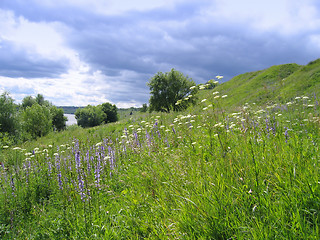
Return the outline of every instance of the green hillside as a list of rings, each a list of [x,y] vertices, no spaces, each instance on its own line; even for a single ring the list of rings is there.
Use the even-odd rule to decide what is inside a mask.
[[[261,104],[277,102],[286,102],[297,96],[306,95],[318,94],[320,87],[320,58],[304,66],[292,63],[293,64],[276,65],[264,70],[246,73],[239,75],[224,83],[218,86],[215,90],[220,92],[220,93],[228,95],[228,98],[224,100],[224,105],[229,107],[242,105],[247,102]]]

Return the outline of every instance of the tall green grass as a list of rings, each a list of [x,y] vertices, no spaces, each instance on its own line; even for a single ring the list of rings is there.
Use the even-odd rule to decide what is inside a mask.
[[[206,92],[208,100],[201,99],[198,107],[182,113],[164,114],[141,114],[121,122],[88,129],[73,127],[63,133],[50,135],[33,142],[26,143],[18,148],[10,147],[2,150],[0,177],[0,196],[2,204],[0,208],[0,238],[5,239],[209,239],[319,239],[320,179],[319,130],[320,122],[318,101],[313,97],[300,97],[288,103],[262,107],[247,104],[232,113],[222,107],[228,98]]]

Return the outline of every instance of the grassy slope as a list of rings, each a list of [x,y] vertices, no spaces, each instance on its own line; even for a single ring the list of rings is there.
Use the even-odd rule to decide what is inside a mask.
[[[276,102],[284,102],[292,100],[294,97],[304,95],[310,95],[314,94],[319,95],[320,83],[320,59],[318,59],[305,66],[303,66],[296,64],[288,64],[273,66],[267,69],[259,71],[246,73],[236,76],[229,81],[222,84],[215,89],[223,94],[229,95],[223,105],[229,107],[242,105],[246,103],[253,103],[262,104]]]

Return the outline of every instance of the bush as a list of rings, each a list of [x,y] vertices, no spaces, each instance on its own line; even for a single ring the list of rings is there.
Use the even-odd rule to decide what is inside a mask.
[[[49,107],[42,106],[38,104],[34,104],[30,107],[27,107],[22,113],[22,125],[23,129],[26,134],[25,138],[26,137],[28,137],[35,138],[43,136],[49,133],[52,129],[52,121],[50,112],[48,108]]]
[[[118,119],[117,109],[116,105],[113,105],[109,103],[103,103],[101,106],[103,111],[106,115],[105,119],[104,120],[105,123],[115,122],[119,120]]]
[[[76,121],[77,119],[77,124],[82,127],[92,127],[97,126],[102,124],[106,118],[106,115],[102,109],[102,106],[100,105],[96,106],[88,105],[87,107],[80,109],[80,108],[76,110],[75,115]]]
[[[63,109],[59,108],[59,110],[56,106],[52,106],[50,109],[52,120],[53,128],[58,131],[60,131],[66,129],[66,125],[67,117],[64,116],[64,112]]]
[[[14,101],[9,95],[9,93],[5,92],[0,96],[0,131],[1,133],[5,133],[14,134],[16,130],[17,124],[16,104],[15,106]]]

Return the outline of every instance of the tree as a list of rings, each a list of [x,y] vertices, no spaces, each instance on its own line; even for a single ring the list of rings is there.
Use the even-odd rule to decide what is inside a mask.
[[[106,118],[106,114],[103,111],[101,105],[96,106],[88,105],[87,107],[83,108],[82,109],[78,108],[75,113],[75,117],[77,120],[77,124],[82,127],[92,127],[97,126],[103,123],[105,118]]]
[[[66,121],[68,120],[67,117],[64,116],[64,112],[63,109],[59,108],[55,107],[57,106],[52,106],[51,105],[50,110],[52,121],[53,126],[55,130],[60,131],[65,129],[66,127]]]
[[[181,110],[186,108],[189,104],[194,102],[194,96],[196,92],[196,88],[191,87],[196,85],[193,80],[189,77],[185,76],[180,72],[175,70],[176,69],[171,69],[171,71],[166,73],[158,72],[155,76],[151,78],[147,85],[149,86],[151,96],[149,100],[149,105],[150,111],[161,111],[170,112],[171,110],[176,111]],[[180,104],[176,105],[179,100]],[[185,99],[185,101],[181,101]]]
[[[5,133],[14,134],[16,129],[17,123],[16,113],[17,111],[16,106],[14,103],[14,101],[10,96],[8,92],[4,92],[0,97],[0,132]]]
[[[146,103],[145,103],[142,105],[142,109],[141,107],[140,112],[147,112],[148,111],[148,107]]]
[[[35,138],[43,136],[49,133],[52,129],[52,120],[51,115],[49,110],[47,106],[42,106],[36,103],[31,106],[32,107],[27,107],[22,113],[22,124],[24,131],[25,132],[27,136],[24,137],[28,138],[30,137],[35,139]]]
[[[27,109],[25,108],[30,107],[36,103],[37,103],[35,99],[31,96],[27,96],[23,98],[22,103],[22,105],[21,103],[23,109]]]
[[[117,109],[116,105],[113,105],[109,103],[103,103],[101,106],[103,111],[106,115],[105,119],[104,120],[105,123],[115,122],[119,120],[118,119]]]

